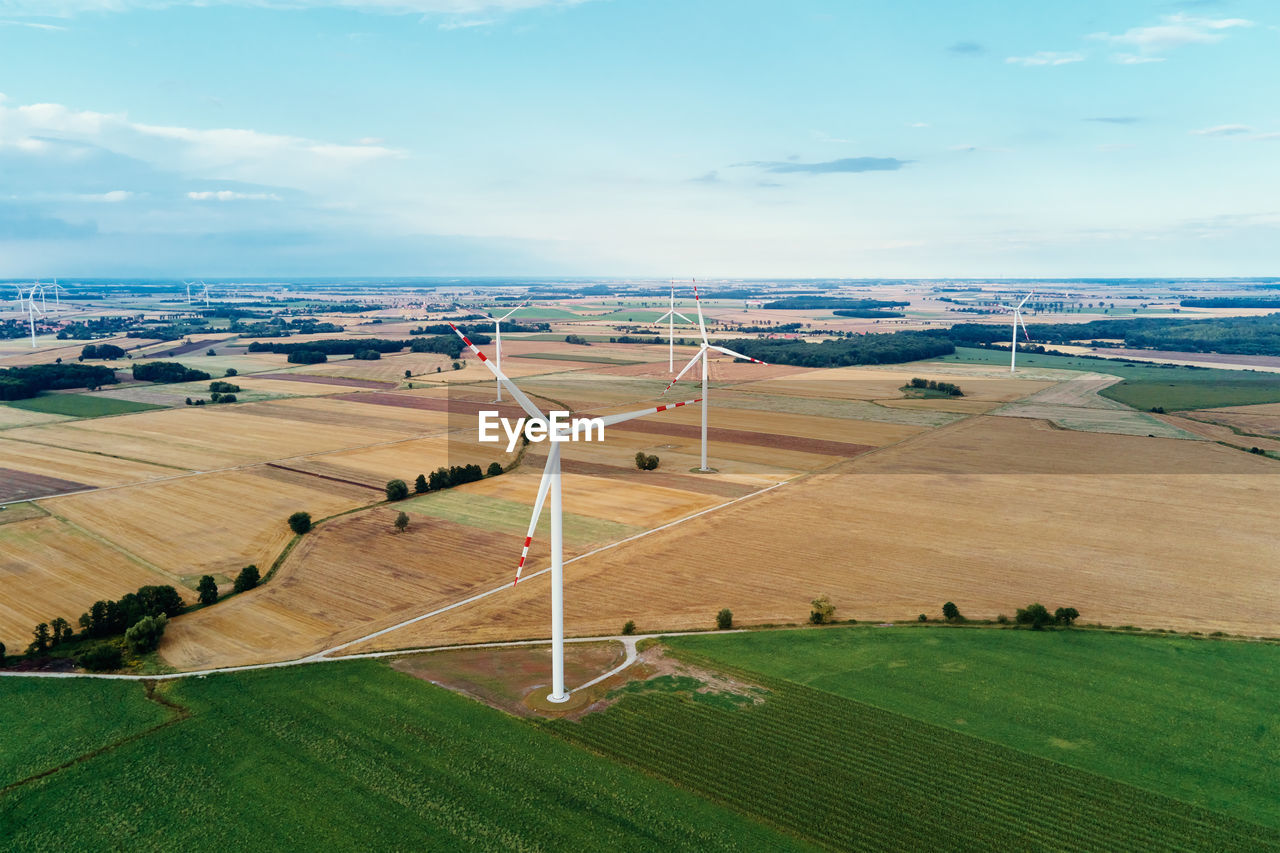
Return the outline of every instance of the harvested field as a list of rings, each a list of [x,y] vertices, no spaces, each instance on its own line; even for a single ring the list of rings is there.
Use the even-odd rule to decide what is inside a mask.
[[[334,520],[301,539],[270,584],[174,621],[165,634],[160,653],[172,665],[186,669],[288,659],[312,653],[478,592],[511,582],[520,544],[509,537],[439,519],[412,524],[405,534],[395,534],[392,524],[398,509],[382,507]]]
[[[399,354],[383,354],[379,360],[368,361],[345,358],[323,364],[306,366],[306,374],[330,379],[345,378],[379,382],[381,387],[394,387],[404,381],[404,371],[409,370],[412,376],[432,379],[436,377],[436,370],[451,371],[451,359],[440,353],[415,353],[408,352]]]
[[[944,379],[960,384],[967,400],[1006,402],[1022,398],[1048,386],[1045,380],[997,378],[988,369],[933,362],[909,366],[888,368],[859,366],[828,369],[755,383],[751,390],[760,393],[808,397],[831,397],[843,400],[872,400],[901,397],[900,388],[913,378]]]
[[[346,396],[293,398],[254,405],[244,411],[256,417],[278,418],[303,423],[367,429],[401,433],[405,435],[438,433],[448,428],[448,418],[442,413],[374,405],[358,401]]]
[[[896,409],[901,409],[946,412],[964,415],[973,414],[984,414],[1000,406],[1000,403],[989,401],[969,400],[962,398],[894,398],[874,401],[876,405]]]
[[[1280,404],[1264,404],[1259,405],[1200,410],[1193,413],[1187,412],[1182,413],[1185,417],[1217,423],[1249,435],[1272,436],[1280,436]]]
[[[255,375],[254,379],[265,380],[274,379],[295,382],[311,383],[331,386],[350,387],[385,390],[394,386],[398,383],[340,376],[323,376],[298,373],[264,373]]]
[[[714,441],[722,443],[766,447],[811,454],[840,457],[853,457],[872,449],[872,445],[806,437],[798,435],[784,435],[740,429],[730,429],[708,426],[708,442]],[[701,427],[692,423],[681,423],[656,417],[625,422],[625,432],[690,439],[696,438],[700,441]]]
[[[71,419],[70,417],[51,413],[30,411],[21,409],[5,404],[0,404],[0,430],[6,430],[16,427],[29,426],[47,423],[54,423]]]
[[[719,395],[712,400],[709,416],[709,429],[737,430],[763,434],[769,438],[773,446],[844,456],[844,450],[833,445],[841,444],[881,446],[894,443],[925,431],[925,426],[889,423],[726,407],[722,410],[717,409]],[[663,413],[645,422],[697,425],[700,431],[701,407],[687,407]],[[833,443],[832,447],[821,449],[814,447],[790,447],[788,437],[809,438]]]
[[[23,501],[33,498],[90,488],[87,484],[8,468],[0,468],[0,503],[15,501]]]
[[[528,529],[532,509],[531,504],[475,493],[474,489],[454,490],[426,495],[401,503],[399,507],[415,514],[448,521],[500,534],[508,538],[513,555],[512,566]],[[639,527],[570,511],[563,514],[563,532],[566,550],[581,552],[595,546],[622,539],[641,531]],[[549,515],[545,508],[534,536],[543,544],[536,551],[546,551],[550,536]]]
[[[144,585],[171,582],[170,578],[148,570],[145,566],[92,536],[53,517],[38,517],[0,525],[0,590],[0,639],[12,653],[25,648],[34,626],[60,616],[75,625],[79,616],[98,599],[115,599]]]
[[[1202,420],[1198,413],[1189,413],[1185,416],[1165,415],[1155,415],[1160,420],[1175,428],[1183,430],[1209,440],[1227,444],[1247,450],[1253,447],[1268,451],[1280,452],[1280,439],[1239,434],[1228,426],[1217,422],[1216,418]]]
[[[1064,429],[1078,431],[1192,440],[1200,438],[1195,432],[1180,428],[1176,423],[1125,407],[1114,409],[1081,407],[1030,402],[1017,402],[1005,405],[991,414],[998,416],[1047,420]]]
[[[1033,601],[1079,608],[1084,622],[1280,636],[1280,612],[1271,593],[1278,582],[1273,512],[1280,495],[1280,463],[1210,444],[1064,432],[1013,419],[980,418],[844,464],[838,473],[822,473],[567,566],[566,623],[569,634],[612,633],[629,618],[645,630],[711,627],[716,610],[728,606],[742,624],[803,622],[815,596],[829,593],[841,618],[909,620],[951,599],[970,617],[992,618]],[[352,651],[546,636],[546,577],[541,577],[512,590],[380,638]]]
[[[184,473],[186,469],[156,465],[89,452],[85,452],[26,442],[0,439],[0,466],[25,472],[102,487],[128,484],[170,477]]]
[[[739,497],[755,489],[753,487],[717,477],[700,474],[678,473],[669,473],[661,471],[641,471],[625,460],[617,464],[588,461],[584,459],[562,458],[562,471],[566,473],[590,475],[622,482],[634,482],[725,497]],[[524,463],[536,468],[545,464],[545,457],[527,454]],[[678,466],[667,465],[676,472],[683,470]],[[656,448],[641,448],[647,452]]]
[[[805,397],[760,393],[753,389],[739,387],[715,391],[712,402],[712,409],[727,408],[770,411],[851,420],[862,420],[925,427],[941,426],[961,420],[965,415],[923,406],[899,406],[888,407],[880,401],[849,400],[817,397]],[[936,401],[922,400],[898,400],[897,403],[928,403]],[[990,402],[983,405],[994,406],[999,403]]]
[[[505,454],[503,445],[467,443],[443,435],[429,438],[413,439],[382,446],[317,455],[288,463],[288,468],[346,479],[381,489],[391,479],[402,479],[411,485],[418,474],[428,474],[438,468],[467,464],[479,464],[483,470],[496,461],[506,466],[515,455]]]
[[[257,468],[216,473],[51,499],[42,503],[49,511],[82,526],[169,575],[194,582],[202,573],[234,575],[241,567],[254,562],[266,571],[292,535],[284,520],[294,511],[305,510],[317,519],[370,503],[379,497],[364,489],[270,468]]]
[[[261,374],[234,377],[231,381],[245,389],[282,396],[315,396],[350,392],[353,386],[333,381],[327,377],[309,377],[303,374]],[[380,389],[389,388],[380,382],[376,387]]]

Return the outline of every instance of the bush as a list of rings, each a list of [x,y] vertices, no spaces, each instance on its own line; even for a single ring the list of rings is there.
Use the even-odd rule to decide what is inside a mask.
[[[230,393],[236,393],[242,390],[240,386],[222,380],[218,380],[209,383],[209,389],[211,392]]]
[[[237,402],[237,398],[235,394],[223,394],[220,400],[216,401],[222,404],[234,403]]]
[[[0,642],[0,668],[3,668],[5,664],[6,648],[3,642]]]
[[[406,499],[409,495],[409,489],[404,480],[398,479],[394,479],[387,482],[385,489],[385,493],[387,501],[396,501]]]
[[[260,575],[258,566],[251,564],[240,571],[234,581],[233,589],[237,593],[248,591],[256,587],[260,581]]]
[[[103,360],[115,360],[125,356],[125,350],[116,345],[108,344],[103,344],[99,345],[88,345],[84,346],[80,355],[80,360],[90,359]]]
[[[1025,608],[1021,608],[1016,611],[1015,618],[1016,623],[1020,625],[1029,625],[1032,630],[1041,630],[1053,621],[1049,611],[1042,605],[1038,603],[1032,603]]]
[[[636,628],[634,620],[628,620],[624,625],[621,633],[624,635],[634,635]],[[730,617],[730,623],[731,621],[731,615]]]
[[[198,599],[201,604],[208,605],[214,604],[218,599],[218,588],[215,579],[210,575],[206,575],[201,576],[197,589],[198,595]]]
[[[452,364],[452,369],[456,371],[457,370],[462,370],[464,366],[462,362],[458,361],[454,361]]]
[[[634,459],[637,468],[641,470],[654,470],[658,468],[660,459],[655,455],[647,455],[642,452],[637,452]]]
[[[409,379],[413,375],[411,370],[407,368],[404,372],[404,379]]]
[[[815,599],[811,603],[810,623],[817,625],[831,623],[835,610],[834,606],[826,594]]]
[[[310,531],[312,524],[310,513],[303,511],[299,511],[290,515],[288,519],[288,524],[295,534],[302,535]]]
[[[569,344],[588,346],[591,344],[582,335],[571,334],[565,337],[565,342]]]
[[[166,627],[168,619],[164,614],[156,616],[147,616],[137,622],[126,631],[124,636],[126,645],[132,653],[140,654],[152,651],[157,647]]]
[[[327,356],[324,352],[317,350],[307,350],[303,349],[293,351],[288,354],[287,359],[288,363],[303,364],[312,364],[323,363],[327,361]]]
[[[947,620],[952,622],[963,621],[963,618],[959,611],[957,606],[952,602],[948,601],[944,605],[942,609],[943,615]]]
[[[926,613],[918,614],[917,620],[921,623],[924,623],[928,621],[928,617]]]
[[[1008,617],[1004,614],[998,614],[996,618],[996,622],[1003,625],[1009,623]]]
[[[719,611],[716,617],[717,630],[730,630],[733,626],[733,615],[730,609],[726,608]]]
[[[225,377],[234,377],[238,375],[238,371],[234,368],[228,368],[225,373]]]
[[[179,363],[162,361],[136,364],[131,367],[133,378],[140,381],[149,381],[155,383],[172,383],[202,381],[211,379],[210,375],[206,372],[185,367]]]
[[[381,353],[374,349],[357,350],[353,355],[354,360],[380,360],[381,356]]]
[[[1079,618],[1079,613],[1077,609],[1073,607],[1064,608],[1060,607],[1054,611],[1054,620],[1057,624],[1069,627]]]
[[[76,658],[77,664],[88,671],[106,671],[119,669],[123,664],[123,658],[121,649],[113,643],[103,643],[94,645],[82,651]]]
[[[486,476],[490,477],[502,475],[504,472],[502,465],[497,462],[491,462],[486,471]]]

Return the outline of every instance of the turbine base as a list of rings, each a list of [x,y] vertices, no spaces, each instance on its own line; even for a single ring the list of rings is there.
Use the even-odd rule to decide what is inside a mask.
[[[569,701],[571,697],[570,693],[566,692],[563,694],[558,696],[554,693],[550,694],[546,697],[547,701],[558,704],[564,703]]]

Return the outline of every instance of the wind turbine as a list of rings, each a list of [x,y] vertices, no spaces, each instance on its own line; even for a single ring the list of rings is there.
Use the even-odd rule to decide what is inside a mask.
[[[674,373],[674,319],[678,316],[686,322],[691,323],[693,322],[690,318],[675,310],[674,297],[674,283],[671,282],[670,306],[669,311],[657,319],[656,323],[659,323],[666,318],[669,322],[669,371]]]
[[[1011,373],[1015,372],[1016,364],[1016,354],[1018,342],[1017,337],[1018,326],[1021,325],[1025,336],[1029,342],[1030,340],[1029,334],[1022,318],[1021,309],[1034,293],[1034,290],[1026,295],[1018,305],[1014,307],[1013,312],[1011,356]]]
[[[35,307],[34,296],[37,289],[39,289],[43,300],[43,287],[39,285],[33,285],[27,296],[26,301],[28,315],[29,319],[31,339],[31,347],[36,348],[35,315],[38,311],[42,316],[46,313],[42,308]]]
[[[530,523],[513,584],[518,584],[546,497],[550,492],[551,502],[550,531],[551,561],[552,668],[552,693],[546,698],[553,703],[564,703],[570,698],[564,682],[563,573],[563,517],[561,479],[560,442],[551,441]],[[549,419],[529,398],[454,325],[450,323],[451,328],[488,368],[527,414],[533,423],[549,425]],[[600,420],[607,426],[701,401],[692,400],[624,413],[603,416]],[[577,432],[582,422],[574,422],[570,429]]]
[[[18,294],[17,299],[18,304],[16,309],[19,315],[25,311],[25,303],[23,293],[21,287],[14,283],[14,287]]]
[[[671,382],[663,392],[664,395],[699,359],[702,364],[701,379],[702,383],[701,464],[699,471],[705,473],[711,472],[707,465],[707,445],[709,396],[708,381],[708,360],[711,350],[763,365],[768,363],[717,345],[711,345],[708,340],[700,301],[695,282],[694,287],[695,303],[697,310],[699,328],[702,340],[699,351]]]
[[[65,288],[58,284],[55,277],[51,286],[55,294],[55,311],[61,312],[60,294]]]
[[[184,279],[184,283],[186,287],[186,297],[188,305],[192,304],[191,292],[192,282],[186,282]]]
[[[206,309],[210,304],[209,289],[207,284],[201,279],[201,284],[203,288],[203,295],[205,302]]]
[[[515,307],[509,312],[501,317],[495,317],[491,314],[488,316],[494,321],[495,327],[495,365],[500,372],[501,368],[501,323],[510,317],[517,311],[529,304],[528,300],[525,302]],[[497,391],[496,402],[502,402],[502,384],[500,379],[497,383]]]

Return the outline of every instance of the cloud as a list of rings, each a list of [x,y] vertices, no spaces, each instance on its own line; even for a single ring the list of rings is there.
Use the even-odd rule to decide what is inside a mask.
[[[1189,131],[1190,135],[1207,136],[1225,136],[1246,134],[1253,130],[1250,126],[1238,124],[1225,124],[1206,128]]]
[[[1006,63],[1028,66],[1056,66],[1079,62],[1085,59],[1084,54],[1077,52],[1064,52],[1040,51],[1030,56],[1018,57],[1007,57]]]
[[[758,168],[771,173],[799,173],[812,174],[857,173],[875,171],[896,171],[913,161],[890,158],[866,157],[854,157],[814,163],[779,161],[753,161],[735,164],[735,166]]]
[[[985,47],[979,43],[965,40],[956,42],[948,46],[947,50],[952,53],[963,55],[978,55],[986,52]]]
[[[1123,115],[1125,116],[1105,116],[1085,118],[1083,121],[1125,125],[1138,123],[1143,120],[1139,117],[1135,116]]]
[[[1166,52],[1187,45],[1216,43],[1224,38],[1226,29],[1252,27],[1254,22],[1239,18],[1204,18],[1181,13],[1163,16],[1159,24],[1132,28],[1120,34],[1096,33],[1090,37],[1114,44],[1135,48],[1142,54]]]
[[[930,127],[929,123],[916,121],[918,122],[910,122],[907,126],[911,128],[926,128]]]
[[[274,193],[248,193],[226,190],[217,191],[190,191],[185,194],[188,199],[199,201],[223,201],[256,200],[280,201],[281,197]]]
[[[1140,64],[1157,63],[1166,61],[1165,57],[1145,56],[1128,53],[1118,53],[1111,56],[1111,60],[1116,63],[1121,64],[1133,65]]]
[[[66,18],[82,13],[126,12],[136,10],[155,10],[184,5],[210,6],[215,5],[244,6],[283,10],[342,9],[385,14],[415,14],[444,16],[462,21],[451,26],[466,26],[489,22],[485,18],[546,7],[568,7],[578,5],[590,0],[201,0],[195,3],[188,0],[3,0],[0,7],[6,15]]]
[[[1253,135],[1249,138],[1256,141],[1280,141],[1280,132],[1266,132]]]
[[[67,27],[44,23],[8,20],[0,20],[0,26],[15,26],[50,31],[66,31]]]

